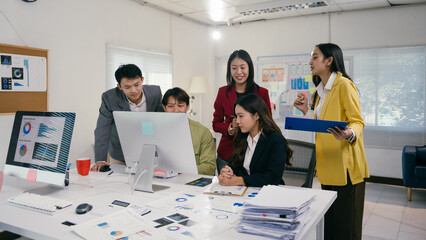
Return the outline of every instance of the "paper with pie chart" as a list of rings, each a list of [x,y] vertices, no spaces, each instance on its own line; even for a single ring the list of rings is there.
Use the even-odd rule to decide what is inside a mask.
[[[0,73],[1,85],[0,92],[27,91],[46,91],[47,87],[47,60],[45,57],[22,55],[16,54],[0,53]]]
[[[126,209],[118,212],[102,217],[79,224],[72,226],[72,230],[85,239],[89,240],[106,239],[104,240],[113,239],[129,239],[129,237],[127,236],[143,231],[146,226],[151,224],[140,219],[129,213]]]

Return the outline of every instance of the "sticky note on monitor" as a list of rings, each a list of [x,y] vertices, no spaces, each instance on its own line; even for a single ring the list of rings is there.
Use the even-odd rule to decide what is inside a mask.
[[[37,170],[33,169],[29,169],[28,173],[27,174],[26,181],[28,182],[35,183],[37,178]]]
[[[142,134],[145,135],[154,135],[153,127],[153,123],[151,122],[142,122]]]

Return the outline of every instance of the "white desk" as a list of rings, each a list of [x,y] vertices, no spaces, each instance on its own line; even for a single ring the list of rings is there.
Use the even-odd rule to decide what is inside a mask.
[[[44,186],[44,184],[34,184],[28,183],[24,180],[9,176],[5,176],[3,187],[0,193],[0,229],[7,230],[30,238],[39,239],[81,239],[78,235],[71,231],[70,227],[60,224],[64,221],[68,221],[71,219],[82,219],[86,216],[75,214],[74,210],[77,205],[84,202],[88,202],[94,206],[92,213],[97,209],[105,209],[112,201],[117,199],[139,205],[143,205],[177,192],[186,190],[201,193],[206,187],[202,188],[184,184],[201,177],[197,175],[182,174],[177,177],[170,179],[156,179],[153,183],[170,186],[170,188],[153,193],[135,192],[131,194],[130,187],[127,183],[127,176],[119,172],[123,172],[122,166],[112,166],[114,173],[108,176],[107,173],[90,173],[89,176],[84,177],[77,175],[75,169],[71,171],[70,178],[70,185],[62,190],[52,193],[48,196],[56,197],[72,201],[73,206],[57,214],[52,216],[4,204],[7,198],[20,194],[21,192]],[[311,206],[312,212],[312,217],[296,238],[299,240],[305,239],[313,229],[317,229],[317,240],[323,239],[323,216],[336,198],[336,193],[334,192],[315,189],[305,189],[308,191],[315,191],[316,197]],[[234,228],[230,229],[214,236],[210,239],[267,239],[258,236],[239,233]]]

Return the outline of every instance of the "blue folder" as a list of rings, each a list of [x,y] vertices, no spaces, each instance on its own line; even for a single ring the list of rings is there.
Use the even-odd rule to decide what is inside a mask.
[[[285,124],[285,129],[306,131],[317,132],[330,133],[326,130],[329,128],[334,128],[337,126],[343,129],[345,129],[349,122],[333,121],[324,120],[312,119],[304,118],[290,117],[286,117]]]

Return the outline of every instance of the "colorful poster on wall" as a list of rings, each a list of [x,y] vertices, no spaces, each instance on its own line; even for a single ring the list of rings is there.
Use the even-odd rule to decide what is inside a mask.
[[[269,69],[265,68],[263,69],[262,70],[262,82],[269,82]]]
[[[276,70],[275,68],[271,68],[269,71],[269,82],[275,82],[276,80]]]
[[[17,91],[46,91],[47,83],[47,62],[45,57],[32,56],[13,54],[4,53],[0,53],[0,69],[1,87],[0,91],[6,92]]]
[[[284,79],[284,75],[285,71],[284,73],[284,68],[277,68],[277,75],[276,73],[277,77],[277,81],[280,82],[282,82]]]

